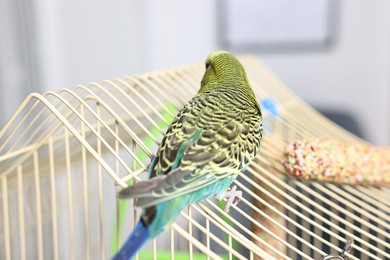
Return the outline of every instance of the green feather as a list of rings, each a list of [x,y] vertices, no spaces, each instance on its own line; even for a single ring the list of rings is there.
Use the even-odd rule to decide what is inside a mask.
[[[186,151],[189,146],[195,143],[198,139],[202,131],[201,129],[198,129],[193,135],[190,139],[182,143],[177,154],[176,160],[174,162],[171,167],[171,170],[176,170],[174,169],[178,168],[185,151]]]

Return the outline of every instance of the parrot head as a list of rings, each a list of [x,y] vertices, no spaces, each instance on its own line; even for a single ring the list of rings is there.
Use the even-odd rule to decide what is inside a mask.
[[[210,54],[207,58],[205,62],[205,72],[201,82],[201,87],[199,92],[204,92],[209,91],[217,87],[230,86],[233,84],[237,86],[242,84],[245,85],[249,85],[245,70],[239,61],[231,53],[224,51],[217,51]]]

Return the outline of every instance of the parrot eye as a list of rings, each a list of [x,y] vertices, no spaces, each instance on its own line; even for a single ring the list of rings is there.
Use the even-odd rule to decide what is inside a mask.
[[[210,66],[211,66],[209,62],[208,61],[205,65],[206,70],[210,68]]]

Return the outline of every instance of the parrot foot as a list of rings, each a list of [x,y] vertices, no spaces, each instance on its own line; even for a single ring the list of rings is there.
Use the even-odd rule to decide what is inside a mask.
[[[230,190],[225,192],[224,196],[227,200],[224,210],[227,214],[228,213],[230,208],[233,203],[236,205],[238,204],[238,203],[241,199],[242,195],[242,191],[237,190],[237,186],[235,184]]]

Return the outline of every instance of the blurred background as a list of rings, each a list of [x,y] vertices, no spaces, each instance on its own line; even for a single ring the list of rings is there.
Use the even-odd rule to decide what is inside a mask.
[[[0,0],[0,126],[4,124],[27,95],[32,92],[44,92],[110,78],[202,62],[210,52],[219,49],[227,49],[236,54],[250,53],[255,55],[268,67],[291,89],[310,104],[335,121],[372,143],[378,145],[390,145],[390,2],[385,0],[370,1],[358,0],[301,0],[297,1],[235,0],[218,1],[202,0],[191,1],[169,0],[164,1],[152,0],[137,1],[123,0],[102,1],[90,0],[79,1],[41,0]]]

